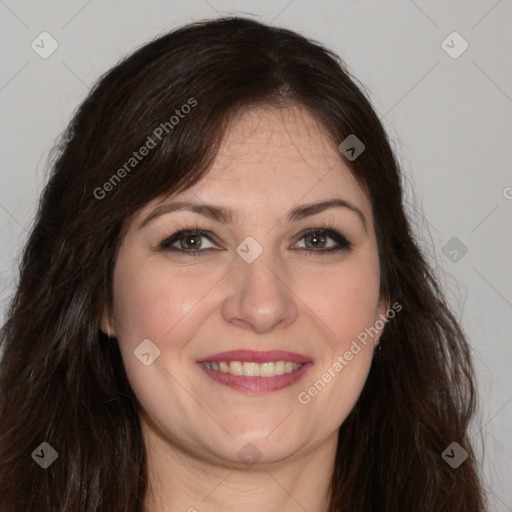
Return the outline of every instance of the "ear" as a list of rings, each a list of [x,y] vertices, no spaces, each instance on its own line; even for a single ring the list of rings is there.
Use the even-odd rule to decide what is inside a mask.
[[[375,346],[379,344],[381,336],[384,330],[385,326],[387,322],[387,313],[389,310],[389,301],[385,299],[380,299],[376,309],[375,327],[378,331],[374,338]]]
[[[110,338],[116,337],[115,336],[115,334],[110,317],[106,308],[105,308],[102,313],[99,325],[100,330]]]

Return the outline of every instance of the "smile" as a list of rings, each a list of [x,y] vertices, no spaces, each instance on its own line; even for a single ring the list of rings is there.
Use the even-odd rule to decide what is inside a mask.
[[[210,355],[197,361],[198,366],[214,381],[242,392],[251,393],[265,393],[279,390],[290,386],[301,380],[313,365],[311,357],[283,350],[265,351],[243,350],[234,350]]]
[[[202,363],[206,368],[223,373],[227,373],[234,375],[249,377],[272,377],[279,375],[288,374],[298,370],[302,367],[302,363],[296,363],[279,360],[281,361],[259,363],[253,362],[230,361],[210,362],[204,362]]]

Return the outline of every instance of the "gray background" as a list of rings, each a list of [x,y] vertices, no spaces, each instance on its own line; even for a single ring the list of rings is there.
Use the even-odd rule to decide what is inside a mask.
[[[239,1],[222,0],[168,1],[52,1],[0,0],[0,50],[2,61],[0,76],[1,132],[0,173],[0,322],[15,285],[17,258],[31,224],[47,170],[46,165],[52,146],[93,83],[121,57],[150,39],[186,22],[228,14],[246,15],[294,29],[325,44],[338,53],[365,87],[389,134],[407,177],[407,199],[421,244],[438,273],[454,309],[474,347],[482,407],[472,432],[476,439],[485,437],[484,465],[493,511],[512,511],[512,435],[512,349],[509,341],[512,315],[512,243],[509,224],[512,210],[512,174],[509,158],[512,130],[512,0],[435,1],[417,0],[360,1],[307,0]],[[60,46],[45,60],[31,48],[32,41],[49,49],[48,38],[42,43],[40,33],[48,31]],[[441,43],[455,30],[470,46],[455,59],[445,49],[454,55],[462,49],[462,40],[452,37]]]

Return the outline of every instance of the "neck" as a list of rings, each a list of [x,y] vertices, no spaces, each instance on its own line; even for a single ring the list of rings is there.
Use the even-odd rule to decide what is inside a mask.
[[[174,444],[161,433],[146,417],[141,422],[146,447],[149,483],[144,508],[144,512],[167,512],[172,511],[195,512],[222,512],[241,509],[245,512],[295,512],[299,511],[326,512],[328,505],[328,493],[333,471],[338,432],[336,431],[321,444],[291,455],[284,460],[263,462],[250,466],[235,462],[196,454]]]

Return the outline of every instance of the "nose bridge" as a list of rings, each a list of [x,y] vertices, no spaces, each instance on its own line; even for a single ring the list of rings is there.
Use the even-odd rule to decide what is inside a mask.
[[[231,278],[231,287],[224,308],[224,314],[226,321],[242,323],[259,332],[266,332],[278,324],[288,324],[296,318],[297,309],[294,297],[286,283],[286,278],[283,265],[277,253],[270,246],[270,236],[266,238],[269,248],[257,242],[254,238],[248,237],[237,247],[237,253]]]

